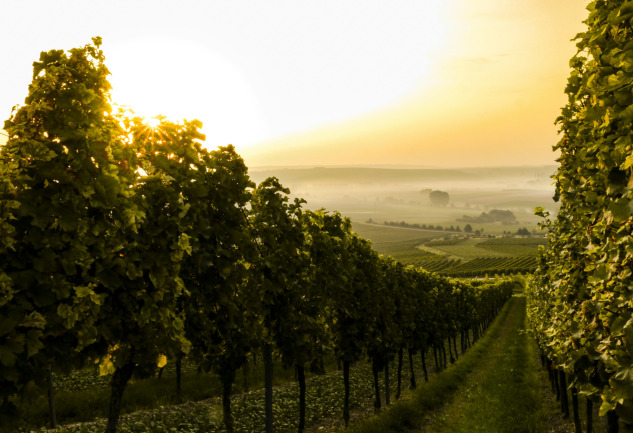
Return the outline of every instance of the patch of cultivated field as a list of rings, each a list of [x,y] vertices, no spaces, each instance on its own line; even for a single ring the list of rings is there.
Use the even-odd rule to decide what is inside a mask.
[[[422,245],[418,246],[418,248],[431,253],[445,256],[448,258],[453,259],[458,258],[464,261],[471,260],[480,257],[512,257],[517,255],[509,252],[501,251],[483,248],[477,245],[485,241],[485,239],[477,238],[469,238],[455,245],[426,246]]]
[[[372,224],[353,222],[353,230],[365,239],[371,240],[373,244],[378,244],[388,242],[392,243],[405,241],[418,240],[422,243],[428,240],[444,236],[443,232],[405,228],[389,226],[382,224]]]

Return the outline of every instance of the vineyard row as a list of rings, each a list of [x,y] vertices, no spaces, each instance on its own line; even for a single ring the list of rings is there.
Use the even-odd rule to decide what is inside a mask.
[[[273,430],[272,370],[274,354],[298,373],[299,395],[298,432],[303,431],[305,422],[306,368],[318,369],[326,356],[334,355],[342,362],[345,393],[343,412],[346,424],[349,420],[349,366],[364,357],[371,359],[374,382],[396,354],[443,346],[448,340],[448,358],[452,358],[458,336],[463,349],[471,343],[467,335],[479,336],[514,290],[513,282],[501,281],[475,286],[406,266],[374,253],[369,242],[352,233],[350,221],[337,213],[306,211],[301,199],[289,200],[289,192],[273,177],[256,186],[248,178],[247,168],[232,146],[207,151],[198,121],[171,122],[163,118],[155,126],[125,110],[113,111],[100,39],[95,37],[93,44],[66,52],[58,50],[43,53],[34,65],[34,77],[24,106],[16,107],[4,127],[10,138],[0,151],[0,416],[3,431],[19,421],[20,402],[32,387],[44,387],[54,371],[69,371],[97,362],[102,374],[112,374],[107,433],[116,432],[123,393],[133,374],[148,375],[169,361],[188,356],[219,376],[223,389],[224,425],[232,433],[231,393],[237,370],[254,350],[261,352],[265,368],[265,432]],[[376,385],[376,408],[380,407],[379,389]]]

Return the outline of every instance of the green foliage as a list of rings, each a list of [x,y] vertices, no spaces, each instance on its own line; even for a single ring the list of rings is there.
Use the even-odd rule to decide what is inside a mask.
[[[600,413],[604,414],[614,409],[625,422],[633,422],[633,379],[629,368],[633,364],[631,307],[633,297],[631,232],[633,227],[632,153],[631,132],[633,121],[633,47],[631,43],[633,10],[631,1],[594,1],[588,7],[587,31],[576,36],[578,52],[570,61],[571,72],[566,89],[568,101],[557,121],[563,136],[554,149],[560,151],[558,172],[553,176],[556,181],[556,195],[562,204],[555,220],[543,222],[543,226],[549,230],[549,247],[540,255],[538,271],[529,289],[529,314],[532,327],[542,349],[557,367],[569,372],[581,393],[601,402]]]
[[[67,52],[56,50],[41,54],[24,106],[16,108],[5,126],[10,139],[0,152],[0,424],[3,429],[15,420],[15,404],[43,380],[49,369],[70,371],[90,362],[104,374],[113,373],[108,431],[115,431],[123,391],[133,372],[145,377],[168,360],[179,359],[193,347],[193,358],[218,373],[223,386],[225,424],[230,432],[230,393],[237,369],[245,363],[247,354],[259,346],[267,350],[274,346],[285,366],[322,368],[325,355],[334,352],[339,359],[352,363],[368,356],[381,369],[400,348],[421,349],[489,323],[512,293],[513,284],[505,280],[479,286],[452,280],[379,256],[369,242],[352,233],[350,221],[336,213],[303,211],[303,200],[289,201],[289,191],[275,178],[267,178],[254,190],[244,163],[231,145],[210,152],[203,147],[200,121],[174,122],[163,119],[155,129],[128,112],[111,112],[106,68],[98,37],[93,44]]]
[[[136,211],[130,201],[131,193],[129,189],[134,173],[125,166],[125,159],[117,149],[118,123],[111,113],[104,61],[99,38],[94,38],[94,44],[66,52],[59,50],[42,53],[39,61],[34,63],[33,80],[24,106],[14,108],[11,118],[3,125],[10,138],[0,153],[2,168],[2,232],[13,235],[10,243],[3,236],[0,262],[2,281],[11,278],[11,288],[3,284],[3,300],[0,315],[3,319],[0,341],[0,398],[4,398],[3,413],[10,395],[23,391],[33,383],[42,383],[44,369],[62,359],[64,368],[70,368],[88,355],[104,350],[99,345],[96,323],[106,296],[98,291],[99,281],[95,274],[119,251],[125,231],[133,229]]]
[[[182,304],[186,317],[186,333],[194,348],[194,353],[207,369],[212,369],[226,377],[232,377],[237,369],[245,362],[245,357],[253,344],[258,297],[250,292],[247,286],[248,270],[254,256],[254,249],[248,232],[245,208],[250,198],[248,190],[252,185],[248,177],[246,165],[231,145],[209,152],[196,141],[189,148],[179,150],[186,161],[181,172],[174,176],[188,207],[184,218],[185,228],[192,251],[185,259],[184,268],[181,274],[189,295]]]
[[[276,178],[268,178],[259,185],[253,194],[249,221],[259,254],[252,269],[258,297],[262,302],[261,313],[268,343],[276,342],[287,365],[292,365],[302,354],[299,347],[305,340],[302,330],[294,331],[294,326],[300,326],[302,309],[307,308],[311,297],[309,293],[305,293],[309,256],[306,250],[306,239],[301,225],[303,201],[298,199],[289,204],[289,190],[283,187]]]

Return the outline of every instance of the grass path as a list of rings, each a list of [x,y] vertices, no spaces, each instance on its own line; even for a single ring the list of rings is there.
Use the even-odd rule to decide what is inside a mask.
[[[371,378],[367,365],[352,370],[358,382],[353,387],[356,395],[355,420],[348,431],[361,433],[403,431],[411,433],[450,432],[532,432],[565,433],[573,431],[568,421],[561,419],[557,412],[557,405],[538,367],[535,346],[525,332],[525,297],[515,296],[506,305],[484,336],[451,367],[430,377],[430,381],[419,386],[417,390],[405,392],[402,399],[377,417],[362,419],[372,401]],[[121,431],[128,433],[177,431],[191,433],[223,431],[218,398],[134,413],[124,417]],[[340,388],[340,373],[332,373],[312,378],[308,389],[310,394],[311,432],[340,430],[340,399],[334,398],[335,390]],[[252,433],[262,425],[263,414],[252,408],[262,408],[264,394],[258,389],[245,394],[236,395],[233,402],[239,432]],[[294,384],[289,383],[275,388],[277,431],[295,431],[296,395]],[[103,431],[103,426],[98,422],[68,426],[58,431],[80,433]],[[406,375],[403,383],[409,383]]]
[[[517,297],[498,336],[480,362],[460,388],[451,402],[441,410],[426,419],[420,432],[450,432],[454,433],[471,432],[545,432],[551,427],[546,423],[549,417],[545,413],[546,409],[542,403],[540,381],[531,351],[530,342],[525,330],[525,297]]]
[[[409,433],[511,433],[560,433],[573,431],[568,421],[561,418],[556,411],[557,406],[549,390],[544,386],[534,343],[526,333],[525,300],[524,296],[515,296],[509,302],[484,337],[452,367],[438,375],[436,379],[418,389],[412,403],[400,406],[394,405],[391,409],[359,426],[354,432],[378,432],[405,431]]]

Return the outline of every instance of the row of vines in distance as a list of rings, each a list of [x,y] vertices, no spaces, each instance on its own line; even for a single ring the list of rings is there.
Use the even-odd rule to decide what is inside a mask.
[[[438,258],[428,259],[421,261],[420,266],[427,270],[454,277],[480,277],[486,275],[493,275],[527,273],[533,272],[536,268],[537,262],[535,256],[520,256],[516,257],[481,257],[465,262],[458,259]]]

